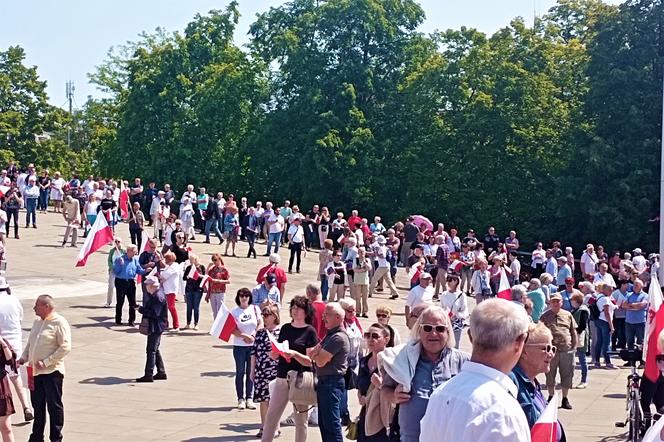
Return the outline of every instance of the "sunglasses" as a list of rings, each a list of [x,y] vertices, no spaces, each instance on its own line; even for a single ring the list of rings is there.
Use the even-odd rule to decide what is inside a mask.
[[[429,333],[430,333],[434,330],[438,333],[442,333],[446,331],[447,327],[443,325],[422,324],[422,328],[424,332]]]
[[[252,296],[247,294],[243,294],[238,296],[241,298],[248,298]]]
[[[263,311],[262,314],[263,317],[265,317],[273,315],[273,313],[269,311]]]
[[[383,318],[387,318],[390,317],[386,314],[381,313],[377,313],[376,316],[378,318],[385,319]]]
[[[557,350],[557,347],[550,344],[548,344],[544,346],[540,344],[525,344],[525,346],[532,347],[538,347],[538,348],[546,353],[551,353],[555,354]]]
[[[378,333],[374,332],[373,333],[369,332],[365,332],[364,334],[364,338],[368,340],[369,339],[379,340],[382,336]]]

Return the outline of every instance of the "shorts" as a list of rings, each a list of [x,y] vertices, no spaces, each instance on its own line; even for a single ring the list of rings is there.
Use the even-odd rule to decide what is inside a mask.
[[[556,374],[560,370],[560,381],[561,387],[567,389],[572,388],[573,379],[575,364],[575,351],[560,351],[555,354],[550,363],[550,369],[546,376],[546,387],[555,387]]]

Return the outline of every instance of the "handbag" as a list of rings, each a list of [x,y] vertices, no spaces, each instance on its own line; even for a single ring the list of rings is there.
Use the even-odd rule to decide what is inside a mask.
[[[287,381],[289,389],[288,398],[298,413],[308,412],[312,408],[317,405],[318,400],[316,391],[317,381],[315,373],[311,371],[305,371],[301,372],[294,370],[290,370],[287,374]],[[309,407],[302,410],[298,409],[298,406]]]
[[[149,335],[149,320],[147,317],[143,316],[139,325],[138,330],[139,328],[139,333],[143,335]]]
[[[354,420],[347,426],[346,439],[351,440],[358,440],[358,424],[359,418]]]
[[[358,376],[356,372],[351,368],[349,367],[344,375],[345,387],[346,390],[352,390],[357,388],[357,380]]]

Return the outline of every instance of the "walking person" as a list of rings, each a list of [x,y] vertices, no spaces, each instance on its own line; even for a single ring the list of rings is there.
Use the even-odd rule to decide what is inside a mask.
[[[371,267],[370,261],[366,256],[366,249],[362,247],[358,249],[358,256],[353,262],[353,273],[350,293],[352,298],[355,300],[357,308],[357,317],[368,318],[368,296],[370,279],[369,274]]]
[[[29,442],[43,442],[47,409],[50,426],[49,439],[53,442],[59,442],[63,440],[62,431],[64,424],[64,407],[62,402],[63,382],[65,371],[64,358],[71,352],[71,333],[69,324],[64,317],[56,313],[54,299],[49,295],[40,295],[35,302],[34,310],[39,319],[34,322],[30,332],[29,337],[22,355],[18,361],[19,365],[27,364],[32,370],[34,378],[34,388],[31,392],[31,398],[34,409],[34,420]]]
[[[166,380],[167,376],[164,363],[159,349],[162,335],[168,324],[167,309],[164,291],[162,289],[157,276],[151,276],[146,279],[145,283],[147,295],[143,302],[143,306],[138,307],[138,311],[142,314],[144,319],[147,319],[147,328],[146,361],[144,375],[135,381],[140,383],[151,382],[155,380]],[[157,373],[154,372],[156,366]]]
[[[385,237],[381,236],[378,236],[375,243],[372,246],[374,256],[377,262],[377,267],[375,270],[370,282],[368,297],[372,297],[372,296],[377,284],[381,281],[386,281],[391,293],[390,299],[397,299],[399,296],[397,289],[390,275],[391,265],[387,258],[388,252],[386,245],[387,241]]]
[[[260,316],[258,307],[252,304],[252,292],[247,288],[240,288],[237,293],[235,299],[236,306],[231,312],[237,324],[237,328],[233,332],[233,356],[235,363],[236,372],[235,377],[235,385],[239,409],[255,409],[256,407],[253,402],[253,395],[254,383],[250,376],[251,368],[251,353],[256,336],[256,332],[263,327],[262,317]]]
[[[236,258],[235,249],[238,238],[240,226],[239,225],[239,219],[237,213],[237,206],[230,206],[226,211],[224,218],[224,222],[223,226],[224,232],[224,236],[227,242],[225,247],[224,256],[228,256],[228,251],[229,245],[231,246],[232,256]]]
[[[71,234],[71,247],[76,247],[76,245],[78,234],[78,230],[81,225],[81,219],[80,202],[70,195],[66,195],[64,200],[64,204],[62,208],[62,214],[67,225],[61,246],[64,248]]]
[[[141,210],[140,203],[136,202],[132,206],[131,215],[129,219],[129,230],[131,243],[138,246],[140,249],[142,242],[142,235],[145,221],[143,213]]]
[[[247,215],[245,219],[245,226],[242,232],[246,237],[249,246],[247,256],[249,259],[253,254],[253,258],[256,259],[257,255],[256,256],[255,244],[259,230],[259,220],[255,213],[255,209],[252,207],[247,208]]]

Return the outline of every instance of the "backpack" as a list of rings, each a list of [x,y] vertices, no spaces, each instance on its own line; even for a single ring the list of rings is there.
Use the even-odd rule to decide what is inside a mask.
[[[599,299],[600,299],[606,295],[602,295],[596,299],[592,296],[588,301],[588,305],[590,313],[590,316],[593,321],[599,320],[600,316],[600,312],[599,308],[597,304]]]

